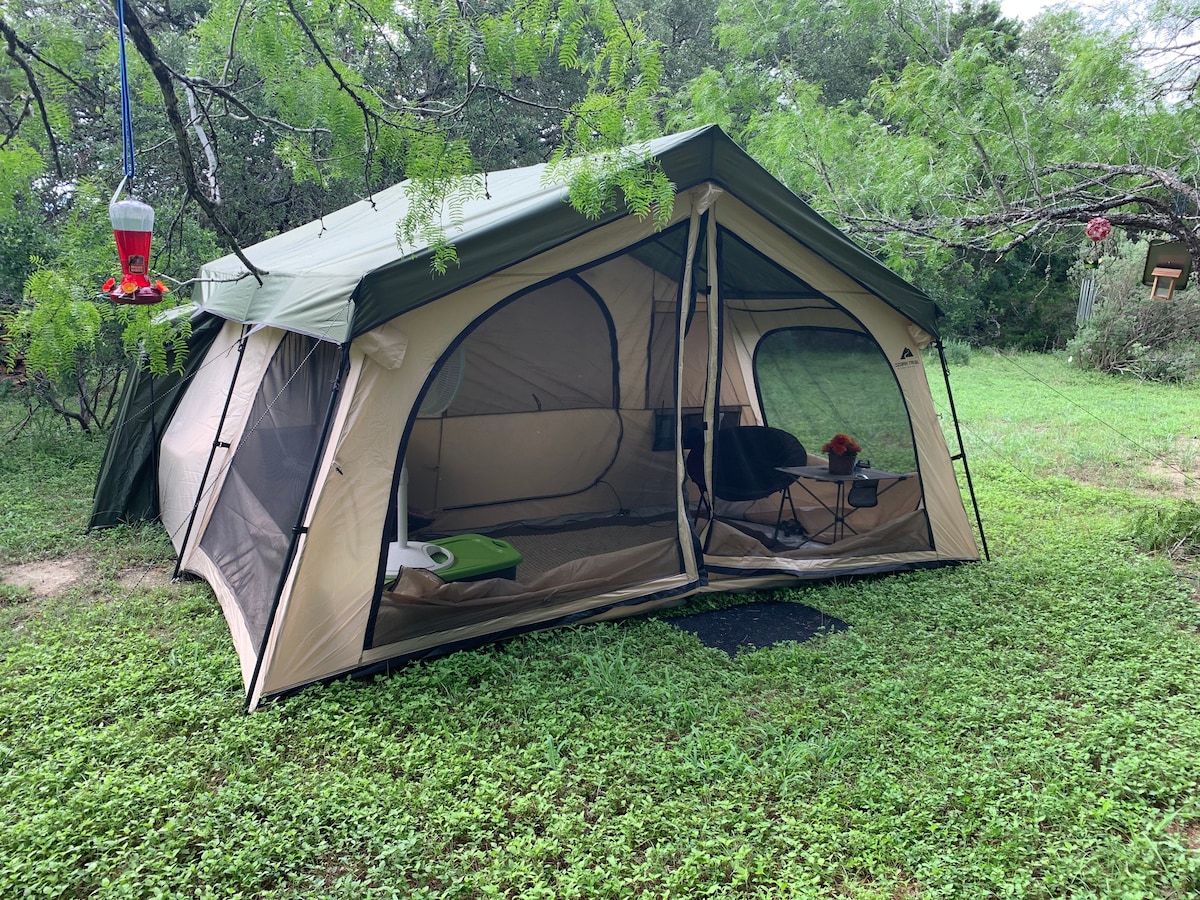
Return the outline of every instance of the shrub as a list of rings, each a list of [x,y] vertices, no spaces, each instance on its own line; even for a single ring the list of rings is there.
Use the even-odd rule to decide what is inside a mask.
[[[1200,376],[1200,292],[1195,287],[1176,293],[1172,302],[1149,300],[1148,291],[1141,281],[1146,249],[1145,243],[1128,243],[1119,247],[1116,255],[1102,261],[1096,271],[1097,297],[1093,314],[1081,327],[1067,349],[1082,367],[1108,373],[1129,373],[1145,381],[1174,382],[1190,381]]]
[[[1132,374],[1145,381],[1176,382],[1190,381],[1200,376],[1200,350],[1196,347],[1200,336],[1200,292],[1191,290],[1177,294],[1172,302],[1151,300],[1146,295],[1133,295],[1104,302],[1081,328],[1068,349],[1081,366],[1103,372]]]
[[[1142,549],[1164,552],[1175,559],[1191,559],[1200,555],[1200,503],[1186,499],[1177,506],[1169,508],[1160,507],[1141,513],[1134,522],[1132,532],[1133,539]]]
[[[949,338],[942,342],[944,355],[948,366],[955,368],[970,365],[972,349],[968,342],[954,338]]]

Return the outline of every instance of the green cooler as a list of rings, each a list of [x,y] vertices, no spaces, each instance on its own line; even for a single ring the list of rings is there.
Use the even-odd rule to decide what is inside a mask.
[[[473,581],[495,578],[515,579],[517,566],[522,562],[523,557],[512,545],[502,540],[478,534],[461,534],[429,541],[448,550],[454,556],[455,562],[450,566],[436,571],[437,575],[445,581]]]

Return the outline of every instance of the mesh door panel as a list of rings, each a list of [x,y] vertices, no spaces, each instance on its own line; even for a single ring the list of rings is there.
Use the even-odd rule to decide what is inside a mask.
[[[254,642],[261,642],[290,541],[320,441],[320,430],[340,358],[337,346],[302,335],[285,335],[262,381],[241,440],[200,545],[218,567],[232,589]]]

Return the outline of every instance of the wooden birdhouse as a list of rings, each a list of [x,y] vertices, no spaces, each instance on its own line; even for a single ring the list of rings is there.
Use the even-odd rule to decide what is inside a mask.
[[[1152,271],[1151,299],[1170,301],[1173,297],[1176,285],[1182,273],[1182,268],[1164,266],[1157,266]]]

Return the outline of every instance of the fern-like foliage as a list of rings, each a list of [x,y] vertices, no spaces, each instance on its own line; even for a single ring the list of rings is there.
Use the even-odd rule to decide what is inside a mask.
[[[462,141],[447,141],[435,131],[413,134],[409,144],[421,143],[420,147],[410,147],[411,158],[421,161],[412,167],[413,176],[408,183],[406,192],[407,208],[396,227],[397,244],[408,254],[429,250],[432,270],[442,275],[459,259],[451,237],[463,224],[466,203],[485,196],[483,177],[470,174],[473,163],[468,147]]]
[[[633,147],[584,157],[568,157],[561,151],[548,166],[544,180],[548,184],[562,183],[567,186],[569,203],[579,212],[590,219],[596,219],[617,208],[622,201],[627,210],[640,219],[652,218],[657,228],[661,228],[670,222],[674,209],[675,187],[654,157]]]

